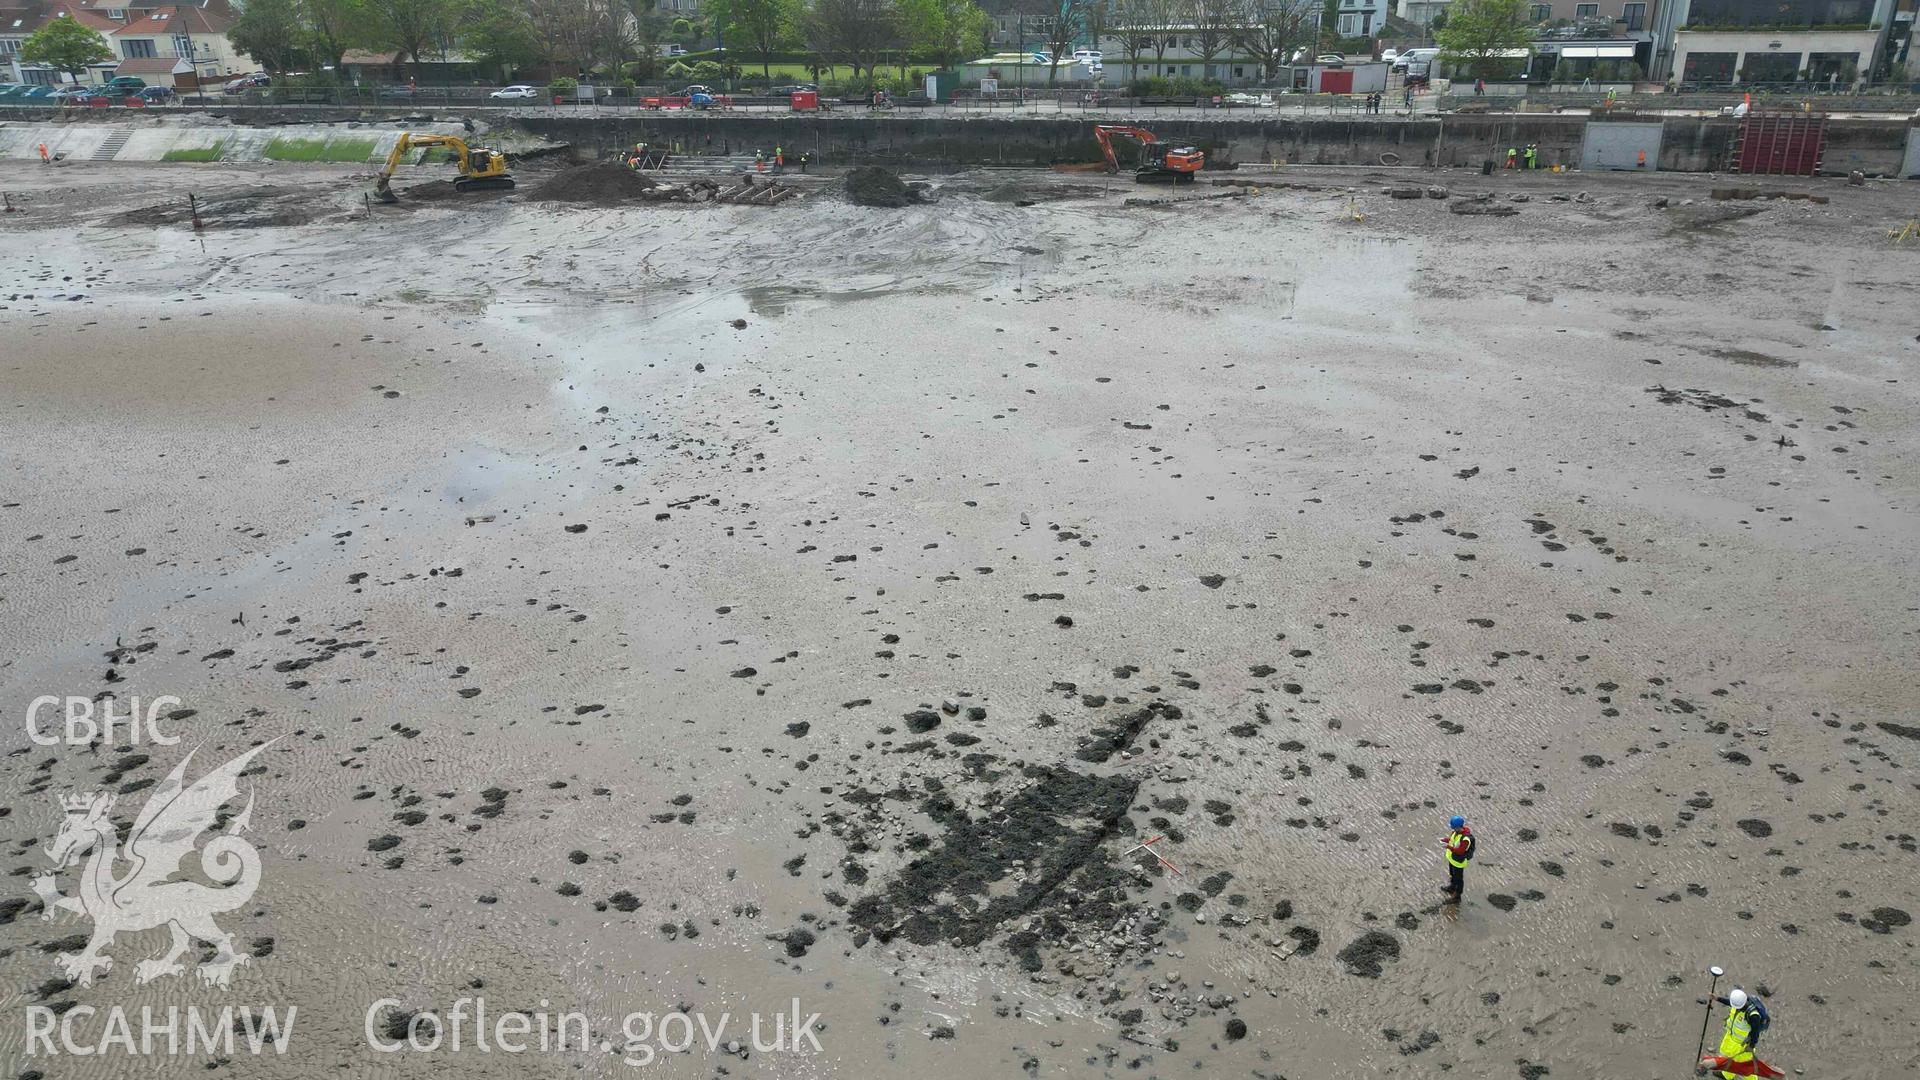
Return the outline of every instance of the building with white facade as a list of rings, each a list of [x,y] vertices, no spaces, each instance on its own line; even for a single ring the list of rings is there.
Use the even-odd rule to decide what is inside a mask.
[[[89,68],[90,82],[104,82],[118,75],[140,76],[148,85],[189,89],[255,70],[253,60],[233,47],[226,34],[235,17],[225,0],[203,0],[197,3],[161,4],[146,0],[28,0],[19,7],[0,7],[0,81],[42,84],[65,81],[66,75],[43,65],[22,63],[18,54],[27,37],[52,21],[67,16],[104,37],[114,57]]]
[[[1386,28],[1388,15],[1392,5],[1390,0],[1339,0],[1336,15],[1335,31],[1340,37],[1373,37],[1378,35]]]
[[[1673,46],[1668,75],[1682,86],[1776,85],[1795,84],[1843,86],[1871,76],[1885,59],[1897,6],[1896,0],[1768,0],[1764,4],[1743,0],[1673,0]]]

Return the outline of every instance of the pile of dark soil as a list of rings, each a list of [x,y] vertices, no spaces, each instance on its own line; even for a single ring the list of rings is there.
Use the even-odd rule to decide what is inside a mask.
[[[846,174],[845,183],[848,199],[858,205],[895,208],[906,206],[921,200],[919,193],[908,186],[893,172],[877,166],[866,166],[852,169]]]
[[[452,179],[438,179],[401,188],[394,188],[395,193],[403,202],[416,201],[469,200],[507,195],[512,189],[487,189],[464,191],[457,190]]]
[[[619,205],[654,187],[654,181],[617,163],[604,162],[574,167],[558,173],[527,198],[530,202],[562,202],[606,206]]]

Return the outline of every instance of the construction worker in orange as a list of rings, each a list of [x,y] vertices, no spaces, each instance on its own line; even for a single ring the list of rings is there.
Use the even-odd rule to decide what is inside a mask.
[[[43,165],[49,165],[51,161],[50,153],[46,144],[43,142],[38,144],[38,152]]]
[[[1474,853],[1476,841],[1464,817],[1456,815],[1451,818],[1449,823],[1451,831],[1444,841],[1449,872],[1449,883],[1443,890],[1448,903],[1459,904],[1464,888],[1464,872]]]

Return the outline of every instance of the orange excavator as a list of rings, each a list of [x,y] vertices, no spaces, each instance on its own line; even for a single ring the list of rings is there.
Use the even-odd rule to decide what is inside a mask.
[[[1106,171],[1117,174],[1121,169],[1112,144],[1113,137],[1128,138],[1141,145],[1141,160],[1135,170],[1135,181],[1141,183],[1169,182],[1174,183],[1192,183],[1204,164],[1204,153],[1196,147],[1169,147],[1161,143],[1153,133],[1143,128],[1131,126],[1096,124],[1094,132],[1104,154]]]

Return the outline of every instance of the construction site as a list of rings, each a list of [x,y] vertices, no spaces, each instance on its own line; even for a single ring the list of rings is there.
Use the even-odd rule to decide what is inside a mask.
[[[0,814],[10,892],[0,894],[1,1058],[23,1076],[199,1075],[223,1063],[256,1076],[782,1076],[1693,1077],[1751,996],[1771,1017],[1751,1053],[1787,1075],[1867,1079],[1913,1070],[1920,759],[1914,582],[1920,573],[1920,186],[1902,179],[1908,128],[1612,117],[1447,120],[1447,134],[1232,129],[1114,117],[1061,130],[841,134],[756,119],[208,123],[0,126],[0,458],[1,701],[10,710]],[[153,920],[104,945],[81,873],[124,835],[132,860],[153,804],[226,761],[235,785],[202,818],[257,850],[257,888],[182,954]],[[245,1058],[74,1052],[47,1016],[97,1044],[109,1008],[298,1008],[293,1030]],[[121,736],[45,746],[31,701],[154,702],[172,744]],[[582,1013],[585,1042],[505,1053],[493,1024]],[[745,1020],[787,1012],[818,1044],[768,1049]],[[100,839],[88,865],[67,837],[91,813]],[[442,1036],[485,1011],[481,1045]]]

